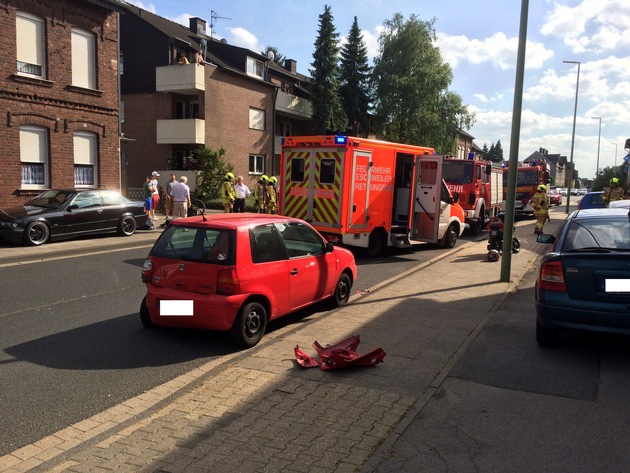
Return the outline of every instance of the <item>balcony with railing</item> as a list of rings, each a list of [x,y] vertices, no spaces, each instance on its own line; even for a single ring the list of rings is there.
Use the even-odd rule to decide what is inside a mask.
[[[205,91],[204,70],[204,66],[193,64],[181,65],[161,66],[156,67],[156,92],[173,92],[185,95],[194,95]]]
[[[157,134],[156,139],[158,144],[205,144],[205,120],[197,119],[170,119],[168,120],[157,120]]]
[[[282,91],[278,91],[278,94],[276,98],[276,112],[288,116],[304,119],[310,119],[312,115],[312,105],[310,101]]]

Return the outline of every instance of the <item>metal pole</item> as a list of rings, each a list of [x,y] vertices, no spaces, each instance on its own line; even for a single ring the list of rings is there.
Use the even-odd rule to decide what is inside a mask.
[[[600,148],[601,134],[601,124],[602,118],[600,117],[590,117],[593,119],[598,119],[599,121],[599,127],[598,144],[597,161],[595,178],[596,180],[599,170]]]
[[[577,111],[579,84],[580,69],[581,63],[577,61],[563,61],[563,63],[569,63],[578,65],[576,88],[575,99],[574,114],[573,123],[572,138],[570,155],[569,176],[567,188],[567,195],[566,212],[568,215],[569,210],[571,191],[571,186],[573,179],[574,174],[573,167],[574,146],[575,142],[575,134]]]
[[[520,132],[524,75],[528,16],[528,10],[529,0],[521,0],[521,11],[517,60],[513,109],[508,170],[508,180],[504,221],[504,238],[502,248],[501,271],[500,278],[501,282],[510,282],[512,240],[513,238],[516,182],[518,162],[518,154],[520,139]]]

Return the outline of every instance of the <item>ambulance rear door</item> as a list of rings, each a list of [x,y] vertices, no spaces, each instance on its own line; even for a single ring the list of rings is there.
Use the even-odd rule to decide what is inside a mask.
[[[284,149],[284,167],[281,210],[284,215],[302,219],[311,223],[318,228],[336,228],[340,226],[341,193],[341,173],[344,148],[336,148],[299,149]]]
[[[410,233],[412,240],[434,243],[438,242],[442,180],[442,156],[418,155],[415,162],[413,189],[411,206],[413,210],[412,215]]]

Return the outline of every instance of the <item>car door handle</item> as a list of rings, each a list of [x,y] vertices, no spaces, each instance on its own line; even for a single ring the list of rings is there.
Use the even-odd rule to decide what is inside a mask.
[[[299,270],[296,268],[295,268],[291,270],[290,273],[291,275],[295,275],[299,273]]]

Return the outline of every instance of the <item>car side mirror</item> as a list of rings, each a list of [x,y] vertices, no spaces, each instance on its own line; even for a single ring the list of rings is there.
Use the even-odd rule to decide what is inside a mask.
[[[332,253],[334,249],[334,245],[330,242],[327,242],[325,249],[325,252],[328,253]]]
[[[452,203],[457,203],[459,200],[460,196],[459,192],[455,191],[453,194],[452,199]]]
[[[69,211],[71,211],[75,209],[77,209],[80,207],[76,204],[73,204],[67,207],[68,212]]]
[[[536,241],[539,243],[551,244],[555,243],[556,239],[553,235],[549,234],[540,234],[539,236],[538,234]]]

